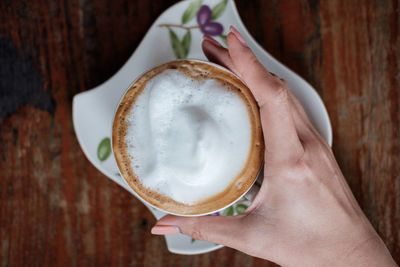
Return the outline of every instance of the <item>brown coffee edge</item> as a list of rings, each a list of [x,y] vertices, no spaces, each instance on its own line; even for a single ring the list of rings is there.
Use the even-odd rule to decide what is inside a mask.
[[[245,84],[238,78],[234,75],[224,70],[200,61],[182,60],[178,60],[163,64],[152,69],[144,74],[130,86],[120,103],[117,110],[113,124],[112,135],[112,143],[114,155],[119,168],[123,177],[134,191],[145,200],[151,204],[166,211],[177,214],[188,215],[202,214],[218,210],[230,204],[246,192],[255,181],[264,161],[264,146],[262,130],[258,106],[251,92]],[[176,201],[171,198],[161,194],[144,186],[134,172],[132,166],[131,160],[127,153],[127,146],[124,139],[129,123],[124,118],[131,110],[137,98],[145,88],[148,81],[166,69],[176,69],[197,80],[206,79],[212,79],[217,80],[226,85],[233,91],[236,91],[246,104],[252,128],[251,143],[249,154],[243,169],[225,190],[209,198],[203,200],[195,204],[189,205]]]

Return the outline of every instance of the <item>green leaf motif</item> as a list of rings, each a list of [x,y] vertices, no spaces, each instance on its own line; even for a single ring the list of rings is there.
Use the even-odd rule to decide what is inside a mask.
[[[227,35],[220,34],[222,35],[218,36],[221,38],[225,45],[227,44]]]
[[[197,239],[191,238],[191,243],[193,244],[196,240]]]
[[[240,214],[245,211],[248,207],[247,205],[243,204],[237,204],[235,207],[237,215],[238,214]]]
[[[225,10],[226,6],[227,6],[228,0],[222,0],[222,1],[212,8],[211,20],[215,20],[221,16]]]
[[[183,14],[182,17],[181,22],[182,20],[182,24],[185,24],[192,20],[196,15],[202,4],[202,0],[197,0],[190,3],[190,4]]]
[[[97,156],[100,161],[104,161],[110,156],[111,152],[111,143],[110,138],[107,137],[103,139],[102,140],[99,144],[97,150]]]
[[[181,43],[183,50],[184,54],[184,58],[186,58],[187,57],[190,50],[191,42],[192,39],[190,30],[188,30],[184,36]]]
[[[175,55],[178,59],[184,58],[185,56],[185,52],[181,42],[176,34],[173,30],[169,29],[169,33],[171,44],[172,47]]]
[[[231,206],[229,207],[224,210],[223,211],[221,215],[224,216],[232,216],[234,214],[234,210],[233,206]]]

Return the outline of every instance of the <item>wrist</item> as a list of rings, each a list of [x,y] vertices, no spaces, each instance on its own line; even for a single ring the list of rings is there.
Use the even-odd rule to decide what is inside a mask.
[[[338,266],[361,266],[365,267],[370,266],[397,266],[392,257],[389,251],[379,236],[375,232],[368,237],[364,239],[346,253],[345,253]]]

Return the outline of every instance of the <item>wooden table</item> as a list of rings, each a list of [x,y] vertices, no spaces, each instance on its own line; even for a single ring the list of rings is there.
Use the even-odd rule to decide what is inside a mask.
[[[141,266],[254,266],[269,265],[263,261],[228,248],[200,256],[183,256],[170,254],[162,237],[151,236],[150,228],[156,222],[149,211],[136,199],[97,171],[84,156],[77,142],[72,125],[71,106],[73,95],[102,83],[118,70],[134,50],[156,17],[176,1],[87,0],[39,1],[6,0],[0,2],[0,230],[0,266]],[[312,84],[325,101],[333,126],[333,147],[339,163],[359,203],[389,248],[396,260],[400,263],[400,159],[399,138],[400,62],[399,1],[332,0],[328,1],[271,1],[237,1],[238,8],[250,32],[265,49]]]

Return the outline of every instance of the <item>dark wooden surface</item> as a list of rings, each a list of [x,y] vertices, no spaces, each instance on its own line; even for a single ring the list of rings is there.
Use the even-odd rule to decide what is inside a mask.
[[[147,209],[128,193],[101,174],[86,160],[76,140],[72,126],[71,101],[74,94],[91,88],[105,81],[126,61],[156,17],[175,1],[87,0],[40,0],[36,1],[4,0],[0,2],[0,259],[0,266],[264,266],[268,263],[228,248],[200,256],[181,256],[168,253],[163,238],[154,236],[148,232],[155,221]],[[260,44],[274,56],[302,76],[316,88],[326,104],[333,125],[334,151],[341,167],[359,203],[398,262],[400,261],[400,158],[399,139],[400,61],[399,0],[352,0],[246,1],[235,1],[247,27]]]

